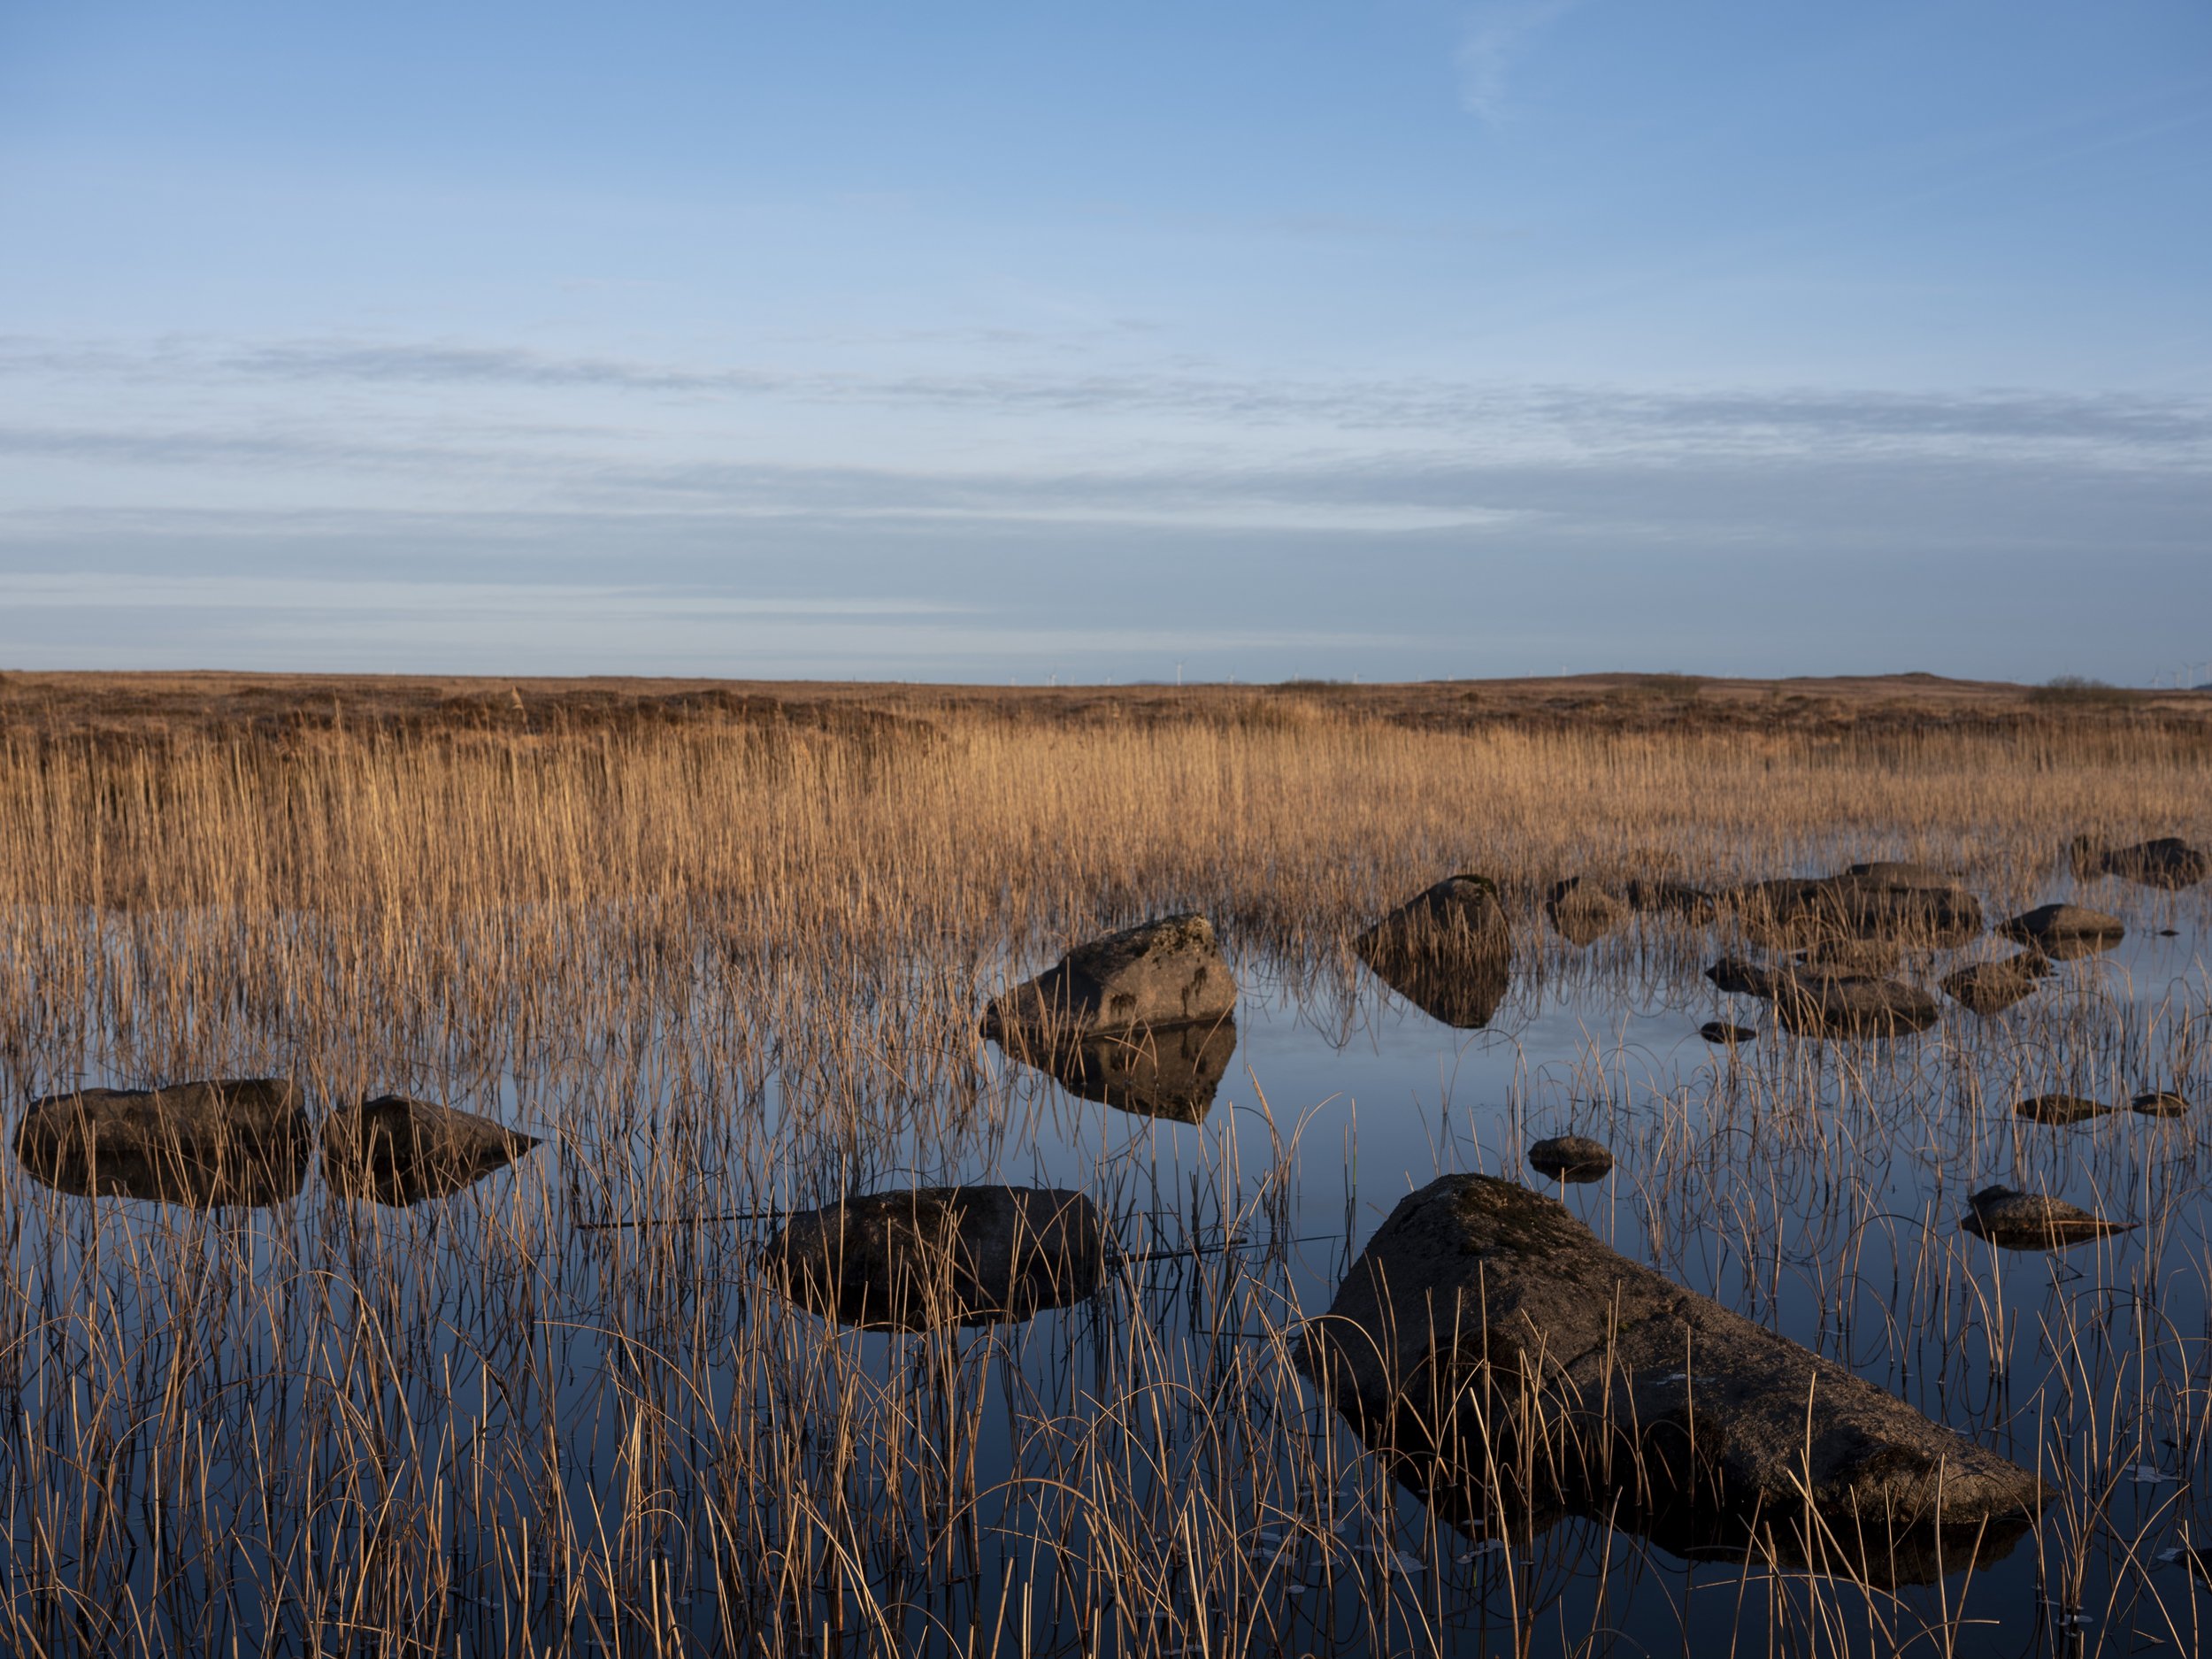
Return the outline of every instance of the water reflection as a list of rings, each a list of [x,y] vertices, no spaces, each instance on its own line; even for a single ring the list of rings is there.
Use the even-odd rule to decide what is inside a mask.
[[[1237,1030],[1233,1020],[1225,1017],[1217,1021],[1055,1041],[1010,1031],[997,1041],[1010,1056],[1049,1073],[1071,1094],[1139,1115],[1185,1124],[1198,1124],[1208,1116],[1236,1048]]]
[[[312,1150],[300,1088],[287,1079],[206,1079],[156,1090],[88,1089],[34,1101],[18,1128],[14,1150],[26,1174],[57,1191],[80,1197],[125,1196],[202,1209],[270,1206],[295,1197],[301,1192]]]

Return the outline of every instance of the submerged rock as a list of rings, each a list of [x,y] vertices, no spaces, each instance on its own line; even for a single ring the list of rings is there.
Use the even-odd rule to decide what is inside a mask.
[[[266,1206],[294,1197],[302,1188],[311,1151],[302,1088],[288,1079],[204,1079],[150,1090],[86,1089],[34,1101],[18,1128],[14,1148],[25,1171],[47,1186],[79,1196],[121,1195],[202,1208]]]
[[[505,1167],[539,1144],[538,1138],[504,1127],[492,1119],[441,1104],[389,1094],[332,1111],[322,1129],[325,1176],[333,1190],[346,1197],[399,1206],[450,1195]]]
[[[1692,920],[1709,921],[1716,915],[1716,895],[1693,885],[1670,879],[1635,879],[1627,883],[1626,895],[1629,908],[1639,912],[1672,915]]]
[[[1527,1156],[1531,1166],[1546,1176],[1569,1183],[1586,1183],[1601,1179],[1611,1171],[1616,1162],[1609,1148],[1594,1139],[1575,1133],[1541,1140],[1530,1147]]]
[[[2016,1104],[2016,1116],[2040,1124],[2061,1126],[2077,1124],[2108,1113],[2115,1109],[2101,1102],[2064,1093],[2047,1093],[2025,1099]]]
[[[1018,1031],[1000,1040],[1009,1056],[1048,1071],[1072,1094],[1143,1116],[1195,1125],[1208,1115],[1236,1048],[1237,1031],[1233,1020],[1225,1015],[1216,1022],[1099,1035],[1056,1044],[1026,1042]]]
[[[2078,837],[2069,847],[2069,858],[2075,873],[2083,879],[2108,874],[2161,890],[2177,891],[2203,882],[2212,872],[2212,856],[2178,838],[2161,838],[2116,849],[2103,849],[2087,837]]]
[[[2191,1108],[2185,1095],[2170,1091],[2154,1091],[2136,1094],[2131,1102],[2131,1110],[2141,1115],[2162,1118],[2185,1116]]]
[[[1960,1219],[1962,1228],[1993,1243],[2008,1248],[2040,1250],[2060,1248],[2131,1230],[2138,1224],[2112,1222],[2066,1202],[1994,1185],[1969,1197],[1970,1212]]]
[[[999,1040],[1016,1031],[1052,1042],[1096,1034],[1220,1019],[1233,1013],[1238,996],[1235,981],[1210,923],[1202,915],[1181,914],[1141,924],[1077,947],[1048,972],[1007,991],[987,1006],[982,1021],[983,1035]]]
[[[1757,1035],[1756,1029],[1717,1020],[1706,1023],[1699,1028],[1698,1035],[1707,1042],[1732,1047],[1754,1041]]]
[[[1773,1003],[1778,1025],[1793,1034],[1816,1038],[1893,1037],[1922,1032],[1935,1023],[1940,1012],[1932,995],[1902,981],[1826,972],[1798,966],[1770,970],[1736,957],[1726,957],[1707,969],[1707,977],[1723,992],[1755,996]]]
[[[1547,898],[1546,912],[1553,926],[1561,936],[1578,948],[1584,948],[1619,928],[1628,918],[1628,909],[1622,900],[1580,876],[1567,879],[1555,886]]]
[[[1087,1195],[1068,1190],[979,1185],[915,1189],[855,1198],[791,1217],[764,1248],[763,1266],[796,1303],[844,1324],[907,1331],[1018,1320],[1084,1299],[1094,1292],[1103,1271],[1106,1234],[1099,1212]]]
[[[1841,1367],[1609,1249],[1555,1201],[1505,1180],[1463,1174],[1443,1178],[1402,1200],[1355,1263],[1326,1316],[1306,1325],[1297,1361],[1348,1416],[1404,1452],[1448,1458],[1489,1486],[1526,1486],[1529,1470],[1578,1512],[1694,1532],[1752,1517],[1772,1526],[1810,1513],[1833,1535],[1894,1540],[1920,1529],[2020,1522],[2039,1503],[2037,1478]]]
[[[1510,939],[1494,883],[1484,876],[1460,874],[1444,879],[1411,900],[1357,938],[1354,947],[1364,964],[1394,989],[1434,1018],[1458,1028],[1475,1029],[1488,1025],[1509,986]]]
[[[1956,971],[1942,979],[1941,987],[1951,997],[1975,1013],[1988,1018],[2002,1011],[2030,995],[2050,970],[2047,961],[2038,956],[2025,953],[2008,958],[1978,964]]]
[[[2110,915],[2071,904],[2053,902],[2006,920],[1996,931],[2002,936],[2036,948],[2042,955],[2055,960],[2074,960],[2111,949],[2125,936],[2124,924]]]

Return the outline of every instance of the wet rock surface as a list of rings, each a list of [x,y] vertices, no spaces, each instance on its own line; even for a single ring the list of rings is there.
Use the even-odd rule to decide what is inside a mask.
[[[2077,875],[2085,879],[2107,874],[2161,890],[2178,891],[2202,882],[2212,873],[2212,856],[2178,838],[2160,838],[2115,849],[2101,848],[2086,837],[2078,838],[2069,849],[2070,861]]]
[[[1827,878],[1771,879],[1733,888],[1721,895],[1721,902],[1751,937],[1767,944],[1801,946],[1843,940],[1890,941],[1928,948],[1949,949],[1966,943],[1983,931],[1984,918],[1980,902],[1952,874],[1916,864],[1870,862]]]
[[[1532,1169],[1553,1179],[1572,1183],[1592,1182],[1601,1179],[1614,1168],[1615,1160],[1608,1147],[1592,1138],[1574,1133],[1540,1140],[1531,1146],[1526,1156]]]
[[[1760,1517],[1770,1523],[1810,1511],[1836,1530],[1891,1537],[1919,1528],[2019,1523],[2039,1502],[2036,1477],[1827,1360],[1611,1251],[1554,1199],[1494,1177],[1446,1176],[1402,1200],[1354,1264],[1326,1317],[1306,1326],[1298,1363],[1363,1429],[1417,1456],[1442,1455],[1494,1487],[1536,1469],[1570,1508],[1598,1517],[1630,1510],[1657,1520]]]
[[[2081,1123],[2108,1113],[2115,1109],[2104,1102],[2090,1098],[2062,1093],[2047,1093],[2024,1099],[2016,1105],[2015,1113],[2019,1118],[2040,1124],[2061,1126]]]
[[[504,1168],[538,1145],[537,1138],[506,1127],[487,1118],[435,1102],[390,1094],[332,1110],[322,1129],[325,1179],[340,1195],[398,1206],[449,1196]]]
[[[2132,1230],[2136,1224],[2111,1221],[2064,1201],[1994,1185],[1974,1194],[1969,1200],[1970,1210],[1959,1224],[1964,1230],[2003,1248],[2029,1250],[2055,1248]]]
[[[1026,1041],[1018,1030],[999,1040],[1010,1056],[1048,1072],[1071,1093],[1134,1114],[1188,1124],[1201,1123],[1210,1111],[1237,1048],[1237,1030],[1233,1020],[1225,1016],[1217,1021],[1098,1035],[1056,1043]]]
[[[2078,959],[2111,949],[2125,936],[2124,923],[2108,914],[2068,903],[2047,904],[2006,920],[1996,931],[2003,937],[2034,947],[2045,956],[2059,961]]]
[[[24,1170],[43,1184],[77,1196],[128,1196],[199,1208],[255,1207],[282,1202],[301,1191],[313,1149],[304,1111],[304,1092],[289,1079],[204,1079],[150,1090],[85,1089],[33,1101],[18,1127],[14,1149]]]
[[[1707,1042],[1719,1045],[1734,1046],[1750,1042],[1755,1040],[1758,1034],[1756,1029],[1717,1020],[1706,1023],[1699,1028],[1698,1035]]]
[[[1556,884],[1546,900],[1546,913],[1555,932],[1578,948],[1586,947],[1625,925],[1630,914],[1626,902],[1584,877],[1573,877]]]
[[[2002,1012],[2032,995],[2051,969],[2041,956],[2026,954],[1970,965],[1947,975],[1940,983],[1945,992],[1972,1012],[1986,1017]]]
[[[1052,1042],[1102,1033],[1217,1020],[1233,1013],[1238,995],[1235,980],[1210,920],[1196,914],[1182,914],[1144,923],[1074,948],[1053,969],[1004,993],[987,1006],[982,1019],[982,1034],[999,1040],[1016,1031]]]
[[[1463,1030],[1486,1026],[1510,987],[1510,937],[1494,883],[1483,876],[1461,874],[1446,879],[1413,898],[1356,939],[1354,948],[1364,964],[1397,993],[1440,1022]]]
[[[907,1330],[1003,1323],[1082,1300],[1096,1289],[1105,1264],[1106,1234],[1098,1210],[1086,1195],[1064,1189],[973,1185],[907,1190],[856,1198],[790,1217],[763,1249],[763,1269],[796,1303],[841,1323],[869,1328]]]

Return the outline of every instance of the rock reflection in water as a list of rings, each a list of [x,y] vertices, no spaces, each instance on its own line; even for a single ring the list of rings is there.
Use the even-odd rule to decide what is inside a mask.
[[[855,1198],[790,1217],[763,1251],[763,1267],[795,1303],[842,1324],[865,1328],[905,1331],[1011,1322],[1082,1300],[1095,1292],[1104,1268],[1105,1233],[1098,1210],[1087,1196],[1069,1190],[975,1185],[907,1190]]]
[[[1494,882],[1480,875],[1459,874],[1442,880],[1400,907],[1355,940],[1355,949],[1363,962],[1400,995],[1440,1022],[1463,1030],[1486,1027],[1503,1000],[1509,985],[1510,939]]]
[[[472,1113],[401,1095],[385,1095],[333,1111],[323,1128],[324,1173],[332,1189],[344,1197],[399,1206],[449,1196],[509,1165],[538,1144],[537,1139]]]
[[[299,1087],[285,1079],[206,1079],[155,1090],[88,1089],[34,1101],[18,1128],[14,1149],[26,1173],[46,1186],[76,1197],[125,1196],[202,1209],[270,1206],[298,1195],[312,1151]]]
[[[1071,1093],[1133,1114],[1194,1125],[1207,1117],[1235,1051],[1238,1033],[1233,1020],[1225,1017],[1215,1021],[1056,1041],[1010,1032],[998,1041],[1010,1056],[1049,1073]]]

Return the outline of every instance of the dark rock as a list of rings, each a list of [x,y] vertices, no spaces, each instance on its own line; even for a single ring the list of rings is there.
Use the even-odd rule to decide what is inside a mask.
[[[34,1101],[18,1128],[14,1148],[25,1171],[50,1187],[79,1196],[123,1195],[200,1208],[274,1205],[300,1193],[313,1146],[305,1118],[303,1091],[288,1079],[197,1080],[156,1090],[88,1089]]]
[[[1690,1531],[1724,1517],[1778,1525],[1809,1512],[1838,1536],[1895,1538],[1918,1528],[2016,1523],[2039,1504],[2037,1478],[1836,1364],[1607,1248],[1555,1201],[1505,1180],[1466,1174],[1442,1178],[1402,1201],[1356,1262],[1326,1317],[1305,1326],[1298,1363],[1362,1428],[1409,1455],[1443,1455],[1486,1482],[1554,1484],[1570,1509],[1601,1518],[1626,1510]]]
[[[1584,948],[1619,928],[1628,918],[1628,909],[1622,900],[1578,875],[1555,885],[1547,899],[1546,912],[1556,933],[1578,948]]]
[[[1233,1013],[1238,998],[1235,982],[1210,922],[1201,915],[1183,914],[1146,923],[1077,947],[1048,972],[1007,991],[989,1004],[982,1018],[983,1035],[997,1039],[1017,1030],[1052,1041],[1107,1033],[1217,1020]]]
[[[1722,902],[1753,938],[1772,945],[1804,946],[1846,940],[1878,941],[1945,949],[1966,943],[1983,931],[1983,914],[1979,901],[1952,876],[1916,864],[1863,864],[1838,875],[1816,879],[1784,879],[1748,884],[1721,895]]]
[[[449,1196],[509,1165],[540,1143],[535,1137],[509,1129],[486,1118],[438,1103],[388,1094],[334,1110],[322,1127],[325,1179],[340,1195],[397,1206]]]
[[[1071,1093],[1136,1114],[1189,1124],[1200,1123],[1209,1112],[1234,1053],[1238,1035],[1233,1020],[1225,1016],[1217,1021],[1087,1037],[1077,1041],[1042,1045],[1026,1041],[1018,1031],[1001,1040],[1010,1056],[1049,1072]]]
[[[1087,1197],[1073,1191],[995,1186],[964,1186],[903,1191],[856,1198],[791,1217],[764,1248],[764,1267],[798,1304],[844,1324],[909,1331],[1025,1319],[1045,1309],[1067,1305],[1094,1294],[1103,1271],[1106,1235],[1098,1210]]]
[[[2135,1224],[2112,1222],[2063,1201],[1994,1185],[1970,1196],[1969,1212],[1959,1223],[1963,1229],[2003,1248],[2028,1250],[2056,1248],[2134,1229]]]
[[[1975,1014],[1989,1017],[2003,1011],[2031,995],[2049,970],[2049,964],[2039,956],[2025,953],[2008,958],[1978,964],[1956,971],[1942,979],[1942,989]]]
[[[1614,1168],[1614,1156],[1602,1143],[1586,1136],[1569,1134],[1542,1140],[1530,1146],[1527,1156],[1532,1167],[1548,1177],[1571,1183],[1586,1183],[1601,1179]]]
[[[1755,1029],[1716,1020],[1707,1023],[1700,1027],[1698,1034],[1708,1043],[1733,1046],[1753,1041],[1758,1036]]]
[[[1355,949],[1367,966],[1400,995],[1442,1023],[1463,1029],[1480,1029],[1493,1018],[1509,986],[1510,943],[1505,917],[1494,884],[1486,877],[1461,874],[1448,878],[1402,906],[1355,941]]]
[[[2203,882],[2212,872],[2212,856],[2177,838],[2161,838],[2116,849],[2102,849],[2087,837],[2078,837],[2069,849],[2070,862],[2077,876],[2085,879],[2108,874],[2161,890],[2177,891]]]
[[[1673,880],[1637,879],[1627,883],[1626,895],[1629,908],[1639,912],[1671,915],[1694,921],[1710,921],[1717,912],[1714,895],[1694,886]]]
[[[2125,926],[2116,917],[2071,904],[2050,903],[2005,921],[1996,931],[2002,936],[2036,948],[2042,955],[2055,960],[2074,960],[2111,949],[2124,937]]]
[[[2103,1102],[2085,1097],[2059,1093],[2039,1094],[2022,1101],[2015,1108],[2016,1116],[2040,1124],[2057,1126],[2071,1125],[2107,1114],[2114,1109]]]
[[[2139,1094],[2131,1098],[2131,1109],[2137,1113],[2154,1117],[2178,1117],[2186,1115],[2190,1110],[2189,1102],[2180,1094],[2170,1091],[2156,1091]]]
[[[1916,987],[1899,981],[1819,972],[1802,968],[1769,969],[1731,956],[1710,966],[1706,975],[1722,991],[1758,997],[1773,1002],[1778,1024],[1793,1034],[1819,1038],[1899,1036],[1924,1031],[1935,1023],[1940,1012],[1933,998]]]

